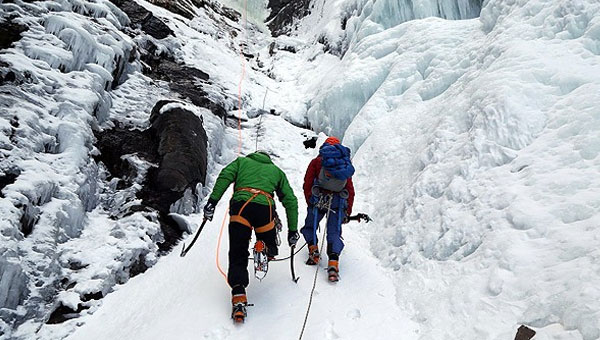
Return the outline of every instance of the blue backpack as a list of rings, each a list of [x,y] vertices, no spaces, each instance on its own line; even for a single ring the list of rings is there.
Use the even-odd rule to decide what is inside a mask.
[[[345,187],[348,179],[354,174],[355,170],[350,159],[350,149],[340,144],[331,145],[329,144],[324,144],[319,151],[322,161],[321,171],[320,172],[317,179],[317,185],[322,188],[334,192],[341,192]]]

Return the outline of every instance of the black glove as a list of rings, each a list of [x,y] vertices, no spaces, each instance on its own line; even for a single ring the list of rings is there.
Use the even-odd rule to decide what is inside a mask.
[[[342,220],[342,224],[345,224],[349,223],[350,220],[348,215],[345,215]]]
[[[214,201],[209,200],[205,206],[203,212],[204,210],[204,218],[208,220],[208,221],[212,221],[213,217],[214,217],[215,207],[216,205]]]
[[[297,243],[299,239],[299,235],[297,231],[288,231],[288,242],[290,247],[295,246]]]

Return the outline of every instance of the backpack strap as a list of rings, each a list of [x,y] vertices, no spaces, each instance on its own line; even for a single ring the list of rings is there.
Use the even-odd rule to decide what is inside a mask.
[[[253,194],[244,204],[239,211],[237,215],[232,215],[230,218],[230,222],[236,222],[255,230],[256,233],[263,233],[269,231],[275,227],[275,222],[272,216],[272,205],[271,201],[273,200],[272,196],[268,193],[262,190],[247,187],[235,189],[237,191],[244,191],[249,192]],[[246,206],[254,199],[259,195],[262,195],[266,197],[269,205],[270,222],[263,226],[258,227],[254,228],[248,220],[241,215]]]

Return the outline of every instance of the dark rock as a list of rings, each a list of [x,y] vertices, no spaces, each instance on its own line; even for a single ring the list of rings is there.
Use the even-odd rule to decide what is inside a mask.
[[[68,263],[69,269],[74,270],[80,270],[85,268],[89,266],[89,264],[83,264],[79,261],[71,261]]]
[[[134,1],[126,0],[109,0],[127,14],[131,21],[132,26],[140,29],[147,34],[157,39],[162,39],[167,37],[170,35],[175,36],[174,32],[161,20],[153,15],[154,14],[141,6]]]
[[[341,26],[342,30],[346,31],[347,23],[350,17],[351,16],[347,15],[343,17],[341,22]]]
[[[178,14],[188,19],[192,19],[195,15],[194,9],[186,5],[186,1],[168,0],[149,0],[149,2],[157,6],[165,8],[173,13]],[[205,5],[205,1],[194,1],[194,5],[201,7]]]
[[[143,69],[144,73],[151,78],[168,82],[170,89],[178,94],[183,98],[189,99],[194,105],[206,108],[212,111],[216,115],[222,118],[226,117],[227,113],[223,106],[209,99],[206,92],[203,90],[203,86],[210,85],[210,78],[208,74],[196,68],[181,65],[175,62],[173,57],[164,53],[156,54],[158,48],[150,42],[149,45],[144,47],[144,52],[141,59],[150,67]]]
[[[239,21],[242,16],[238,11],[221,5],[217,1],[195,0],[186,1],[170,0],[149,0],[150,3],[164,8],[176,14],[178,14],[188,19],[193,19],[196,15],[196,9],[203,8],[207,9],[207,14],[211,15],[211,12],[221,15],[233,21]],[[221,21],[216,18],[212,17],[216,20]]]
[[[179,108],[170,109],[162,114],[158,113],[160,109],[160,103],[153,110],[151,117],[152,128],[159,137],[159,144],[158,151],[160,158],[160,164],[157,175],[157,186],[163,190],[176,191],[181,193],[192,183],[205,182],[207,160],[206,155],[207,137],[200,119],[192,112]]]
[[[161,101],[153,108],[150,120],[152,125],[150,130],[158,140],[159,167],[150,169],[148,173],[147,180],[143,188],[138,195],[142,200],[142,204],[158,211],[165,242],[159,245],[161,250],[169,250],[181,236],[182,232],[175,221],[168,217],[170,206],[182,197],[187,188],[194,190],[198,183],[205,183],[207,164],[206,148],[208,139],[200,118],[191,112],[181,108],[172,108],[160,114],[161,109],[170,101]]]
[[[140,274],[145,272],[148,268],[145,261],[145,256],[140,256],[140,258],[134,263],[133,263],[129,269],[129,275],[130,277],[134,277]]]
[[[48,319],[47,324],[58,324],[63,322],[80,316],[79,313],[88,308],[79,305],[76,311],[71,308],[60,304],[51,314]]]
[[[207,164],[207,136],[202,124],[202,120],[192,112],[176,107],[160,112],[163,107],[172,101],[159,101],[152,110],[150,119],[151,127],[144,131],[117,128],[97,133],[97,147],[101,153],[95,159],[103,162],[113,177],[119,178],[127,183],[126,187],[131,186],[137,172],[127,161],[122,159],[122,155],[135,154],[146,161],[159,165],[149,169],[142,188],[136,195],[142,200],[141,205],[132,207],[130,213],[137,211],[157,211],[165,240],[159,247],[161,251],[168,251],[181,238],[182,232],[175,221],[169,216],[171,205],[181,199],[188,188],[194,191],[198,183],[205,184]],[[147,270],[144,259],[140,259],[130,270],[131,277]]]
[[[533,330],[527,327],[528,326],[521,325],[518,329],[515,339],[516,340],[529,340],[533,338],[535,336],[536,332]]]
[[[17,172],[8,172],[0,176],[0,198],[4,198],[2,191],[5,187],[9,185],[14,183],[19,175],[19,173]]]
[[[238,21],[241,19],[242,15],[237,11],[228,7],[222,7],[220,13],[226,17],[233,21]]]
[[[15,42],[21,39],[23,33],[28,29],[27,26],[17,23],[9,21],[0,23],[0,50],[8,48]]]
[[[283,46],[279,49],[292,53],[296,53],[297,51],[295,47],[294,46],[290,46],[286,45],[284,46]]]
[[[127,187],[131,185],[131,180],[137,176],[136,169],[133,169],[127,160],[122,159],[122,155],[135,154],[149,162],[154,163],[159,159],[157,151],[158,147],[158,141],[150,131],[131,130],[117,127],[111,130],[102,131],[95,134],[97,141],[96,146],[99,150],[100,154],[94,157],[97,162],[102,161],[107,168],[112,176],[123,180],[122,187]]]
[[[37,223],[40,217],[40,209],[36,205],[32,204],[28,204],[23,207],[21,216],[20,221],[21,227],[21,231],[25,237],[29,236],[32,232],[34,227]]]
[[[310,13],[309,7],[311,2],[310,0],[269,0],[268,6],[271,10],[269,17],[265,20],[273,36],[278,36],[290,32],[292,25],[295,21],[304,17]]]
[[[0,86],[1,86],[6,83],[13,82],[16,80],[15,72],[9,71],[4,75],[0,74]]]
[[[81,300],[84,302],[86,302],[92,300],[99,300],[103,298],[104,297],[102,293],[103,292],[94,292],[96,293],[92,293],[84,294]]]

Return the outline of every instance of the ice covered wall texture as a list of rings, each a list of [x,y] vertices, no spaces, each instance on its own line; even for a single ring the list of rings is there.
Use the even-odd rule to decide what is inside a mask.
[[[175,121],[184,116],[187,127],[194,129],[195,141],[166,135],[178,129],[157,132],[161,139],[169,139],[169,143],[157,143],[157,166],[133,153],[119,156],[130,172],[125,180],[112,175],[105,165],[94,160],[99,154],[94,133],[117,125],[124,130],[149,128],[150,111],[161,95],[193,89],[184,94],[203,106],[210,106],[221,116],[223,109],[207,98],[195,76],[199,75],[208,87],[208,74],[190,68],[190,77],[173,84],[168,80],[156,82],[142,74],[141,54],[149,61],[156,59],[171,63],[171,70],[181,69],[168,47],[160,41],[174,34],[167,26],[138,4],[104,0],[47,1],[27,2],[18,0],[0,3],[0,182],[0,338],[29,338],[42,323],[59,323],[92,306],[117,284],[155,264],[160,244],[168,243],[163,250],[171,247],[182,231],[176,230],[167,238],[164,220],[167,213],[195,210],[198,198],[187,185],[201,187],[206,172],[206,137],[200,116],[185,109],[174,107],[163,115]],[[143,182],[154,166],[163,171],[169,161],[194,163],[193,157],[198,158],[198,164],[187,164],[192,174],[183,174],[173,186],[161,182],[168,192],[171,206],[158,208],[135,197],[142,187],[152,194]],[[191,156],[169,150],[179,142],[192,144],[199,149],[189,148]],[[121,5],[132,14],[133,21],[116,5]],[[186,3],[182,10],[195,11],[192,3]],[[177,102],[175,93],[169,100]]]
[[[85,213],[94,209],[97,203],[95,178],[99,169],[88,157],[93,148],[93,135],[91,130],[96,116],[110,107],[110,98],[105,92],[118,83],[134,46],[131,39],[118,30],[128,24],[128,18],[110,2],[59,1],[41,4],[5,3],[0,5],[1,22],[12,20],[28,27],[21,38],[0,53],[0,63],[4,80],[0,85],[0,149],[1,155],[0,176],[13,179],[4,183],[0,205],[0,231],[2,239],[0,246],[0,311],[2,332],[25,319],[44,317],[43,311],[55,302],[54,295],[59,286],[71,284],[61,280],[63,268],[70,266],[60,257],[61,245],[71,238],[78,237],[86,224]]]
[[[515,336],[506,330],[521,322],[553,332],[559,337],[591,340],[600,338],[600,290],[595,282],[600,282],[599,251],[596,243],[600,237],[600,76],[600,3],[594,0],[576,1],[485,1],[478,19],[453,21],[431,18],[400,23],[378,12],[386,1],[378,1],[346,23],[354,33],[339,63],[335,64],[310,101],[309,120],[319,130],[344,137],[344,142],[354,150],[358,192],[364,194],[364,207],[381,220],[380,228],[371,229],[373,250],[398,274],[398,302],[423,325],[422,339],[500,339]]]

